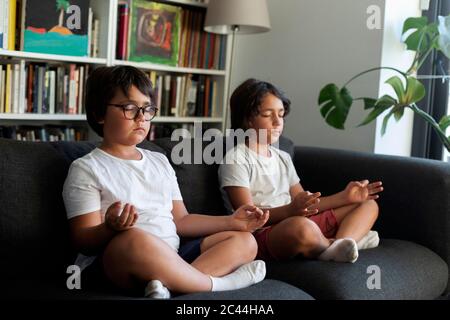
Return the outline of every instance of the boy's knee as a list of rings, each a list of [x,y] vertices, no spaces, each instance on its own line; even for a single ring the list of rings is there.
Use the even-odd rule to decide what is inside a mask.
[[[256,241],[253,235],[249,232],[235,232],[234,231],[233,236],[235,239],[236,243],[236,247],[239,248],[239,252],[245,253],[246,257],[247,257],[252,260],[256,257],[258,246]]]
[[[374,200],[367,200],[361,205],[363,205],[369,210],[370,214],[376,217],[378,216],[379,211],[379,207],[376,201]]]
[[[320,231],[313,221],[305,217],[292,217],[289,222],[290,226],[288,233],[289,235],[295,242],[299,246],[312,245],[320,241],[320,237],[319,233]]]

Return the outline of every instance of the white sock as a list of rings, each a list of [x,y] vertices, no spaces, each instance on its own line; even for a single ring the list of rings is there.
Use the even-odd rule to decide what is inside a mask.
[[[246,287],[259,282],[263,280],[265,276],[266,272],[265,262],[261,260],[256,260],[242,266],[233,272],[229,274],[222,277],[214,277],[210,276],[212,283],[212,291],[222,291],[238,289]]]
[[[325,261],[348,262],[354,263],[358,257],[358,249],[355,240],[348,238],[338,239],[333,242],[323,253],[319,255],[318,259]]]
[[[357,244],[358,246],[358,250],[368,249],[377,247],[379,244],[380,239],[378,234],[377,231],[370,230]]]
[[[168,289],[158,280],[151,280],[153,281],[149,281],[145,289],[145,297],[157,299],[169,299],[170,297],[170,293]]]

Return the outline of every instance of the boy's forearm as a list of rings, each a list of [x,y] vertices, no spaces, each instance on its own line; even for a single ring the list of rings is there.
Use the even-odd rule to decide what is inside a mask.
[[[291,216],[292,216],[292,209],[290,204],[282,206],[278,207],[272,208],[267,209],[270,211],[269,219],[266,225],[272,225],[284,220],[285,219]],[[261,209],[266,210],[266,207]]]
[[[349,204],[348,200],[347,200],[342,191],[341,192],[334,194],[330,196],[322,197],[320,199],[319,208],[318,206],[319,212],[320,212],[334,208],[336,208],[344,206]]]
[[[107,224],[103,223],[94,227],[86,228],[78,231],[75,241],[75,246],[82,254],[89,255],[94,255],[99,253],[117,233],[117,232],[106,226]]]
[[[205,236],[224,231],[234,231],[231,216],[214,216],[199,214],[188,214],[176,222],[177,232],[180,236],[189,237],[194,237]]]

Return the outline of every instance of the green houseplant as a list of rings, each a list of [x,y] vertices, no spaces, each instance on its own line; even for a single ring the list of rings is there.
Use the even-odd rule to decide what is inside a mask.
[[[390,67],[377,67],[361,72],[349,80],[340,88],[334,83],[326,85],[320,92],[318,103],[320,107],[320,112],[328,124],[338,129],[344,129],[344,125],[353,102],[359,100],[363,101],[364,107],[369,113],[359,126],[365,125],[371,122],[387,110],[389,110],[383,120],[381,133],[384,134],[389,120],[393,115],[398,122],[402,117],[406,108],[410,109],[418,116],[430,124],[447,150],[450,152],[450,136],[446,136],[446,130],[450,125],[450,116],[444,116],[439,122],[418,107],[417,102],[424,98],[426,91],[424,86],[415,76],[417,71],[434,50],[439,50],[448,58],[450,58],[450,16],[445,17],[439,16],[439,23],[429,23],[426,17],[409,18],[404,22],[402,34],[410,33],[404,41],[408,50],[415,51],[415,57],[410,67],[406,72]],[[390,78],[385,82],[394,89],[395,96],[386,95],[376,98],[367,97],[353,98],[348,86],[353,81],[363,75],[381,69],[389,69],[399,74]]]

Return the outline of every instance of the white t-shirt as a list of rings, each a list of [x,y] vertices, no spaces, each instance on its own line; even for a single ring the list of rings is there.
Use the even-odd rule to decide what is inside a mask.
[[[83,157],[76,160],[71,164],[63,189],[63,197],[68,219],[92,212],[100,210],[104,222],[104,216],[109,206],[116,201],[121,201],[123,207],[127,203],[134,205],[139,216],[135,226],[163,240],[177,251],[179,247],[179,240],[172,214],[172,200],[182,200],[175,173],[168,160],[163,154],[139,148],[138,149],[142,156],[140,160],[124,160],[109,154],[98,148]],[[76,262],[82,270],[96,258],[79,255]]]
[[[291,186],[297,184],[300,180],[297,174],[291,158],[289,154],[269,145],[270,157],[263,156],[250,149],[243,142],[227,152],[218,170],[219,180],[222,196],[225,202],[227,208],[231,213],[232,207],[227,194],[223,188],[229,186],[245,187],[249,189],[254,203],[257,207],[276,207],[285,205],[290,203],[291,199],[289,191]]]

